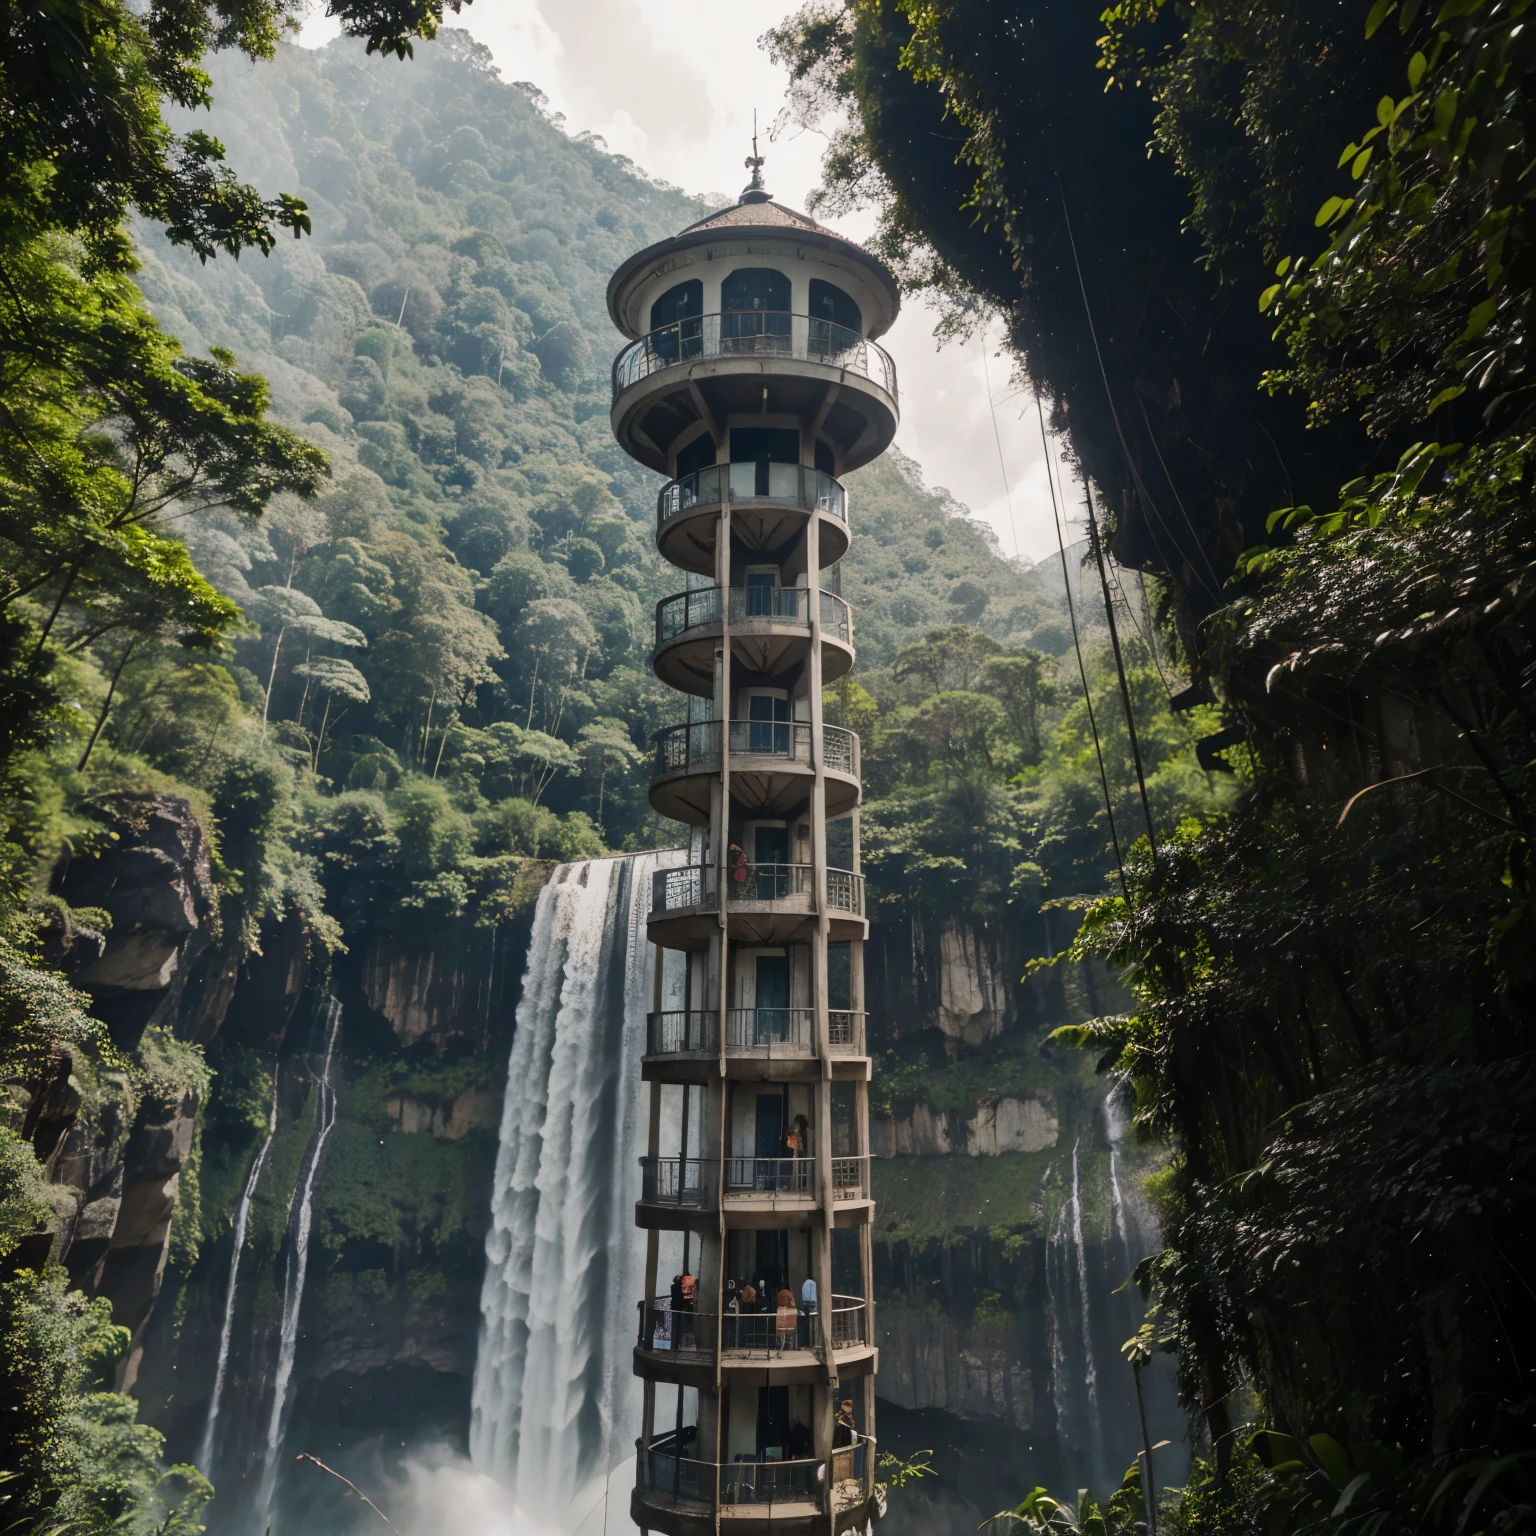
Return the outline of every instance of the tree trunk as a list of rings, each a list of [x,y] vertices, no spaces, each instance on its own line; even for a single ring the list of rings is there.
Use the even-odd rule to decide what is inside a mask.
[[[125,646],[110,680],[107,693],[83,753],[77,764],[77,772],[82,772],[85,768],[107,719],[119,680],[130,656],[136,647],[137,640],[130,640]]]
[[[281,646],[287,627],[282,625],[279,630],[274,647],[274,651],[264,696],[262,719],[262,734],[266,737],[270,703],[270,696],[274,686]]]

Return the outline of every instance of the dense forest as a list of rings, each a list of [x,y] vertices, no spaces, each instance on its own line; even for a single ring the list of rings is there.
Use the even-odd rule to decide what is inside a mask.
[[[857,539],[833,579],[856,610],[858,670],[828,692],[827,717],[861,733],[877,992],[960,918],[1013,967],[1007,1028],[880,1022],[874,1105],[891,1130],[1031,1093],[1067,1117],[1095,1061],[1144,1141],[1164,1247],[1139,1268],[1131,1369],[1171,1354],[1198,1451],[1187,1487],[1143,1489],[1135,1467],[1112,1500],[1019,1485],[1015,1526],[1112,1532],[1521,1531],[1532,1519],[1529,1289],[1517,1245],[1531,1214],[1531,738],[1528,114],[1535,63],[1519,3],[1125,0],[1102,15],[1058,0],[853,0],[810,6],[766,39],[794,80],[794,115],[832,133],[819,209],[876,208],[879,251],[957,334],[1000,313],[1013,359],[1092,494],[1103,537],[1034,569],[1003,559],[988,533],[898,453],[849,477]],[[621,260],[707,211],[556,120],[535,85],[507,82],[434,0],[330,0],[347,36],[316,53],[292,45],[288,0],[7,5],[0,85],[0,1505],[15,1530],[199,1531],[214,1491],[172,1373],[206,1342],[234,1241],[273,1272],[319,1105],[304,997],[346,998],[345,1079],[316,1208],[317,1291],[332,1341],[372,1314],[422,1321],[472,1313],[515,937],[556,862],[676,841],[646,800],[651,737],[676,711],[648,668],[651,606],[676,584],[651,547],[657,485],[610,442],[606,280]],[[875,1175],[892,1303],[938,1306],[974,1253],[972,1323],[1005,1310],[996,1278],[1061,1202],[1044,1152],[895,1158]],[[1121,981],[1064,1007],[1030,1008],[1067,974]],[[395,1009],[400,957],[425,955],[441,972]],[[268,1159],[274,1188],[234,1213]]]
[[[1133,986],[1132,1010],[1070,1031],[1134,1097],[1136,1125],[1176,1154],[1161,1196],[1166,1248],[1138,1274],[1153,1302],[1143,1346],[1176,1349],[1185,1401],[1205,1433],[1202,1465],[1159,1522],[1181,1531],[1525,1530],[1532,1513],[1529,1288],[1514,1238],[1531,1220],[1530,620],[1529,117],[1534,64],[1524,6],[1473,1],[1239,5],[1127,0],[1103,13],[1050,0],[853,1],[803,10],[770,40],[796,77],[796,113],[833,129],[821,207],[875,206],[882,250],[910,284],[941,297],[956,328],[991,310],[1005,315],[1018,372],[1044,400],[1100,498],[1117,556],[1165,582],[1180,650],[1254,763],[1251,785],[1220,814],[1159,819],[1126,864],[1127,886],[1090,908],[1073,952],[1107,958]],[[1024,1525],[1122,1529],[1140,1518],[1138,1495],[1100,1512],[1057,1505],[1042,1491],[1018,1508]]]
[[[199,1530],[211,1492],[174,1403],[175,1340],[217,1301],[241,1187],[268,1160],[280,1191],[258,1196],[239,1235],[265,1262],[276,1256],[316,1110],[293,1004],[300,990],[370,960],[407,940],[439,955],[496,955],[557,861],[676,840],[645,799],[650,739],[675,709],[648,669],[650,607],[674,582],[650,546],[656,484],[610,445],[604,283],[623,256],[699,217],[705,206],[561,127],[534,86],[502,82],[485,52],[426,5],[334,6],[352,36],[313,54],[284,41],[283,5],[8,11],[0,246],[0,537],[5,575],[0,653],[0,966],[5,1117],[0,1126],[0,1400],[6,1416],[0,1500],[17,1529]],[[1035,570],[1003,559],[986,530],[898,454],[850,478],[860,537],[835,577],[858,612],[859,673],[828,696],[830,714],[862,732],[869,785],[863,836],[873,893],[892,921],[959,912],[1017,924],[1101,889],[1143,813],[1123,702],[1130,699],[1151,813],[1164,821],[1231,803],[1235,778],[1198,765],[1194,744],[1218,725],[1211,705],[1172,711],[1184,677],[1139,588],[1115,578],[1129,691],[1123,693],[1084,549]],[[342,1045],[348,1076],[316,1210],[322,1305],[338,1329],[396,1294],[417,1310],[473,1307],[487,1142],[474,1123],[498,1088],[506,1038],[434,1015],[404,1033],[353,1026]],[[925,1030],[890,1047],[886,1108],[1039,1078],[1038,1048],[972,1053]],[[442,1103],[466,1122],[441,1140],[398,1136],[405,1104]]]

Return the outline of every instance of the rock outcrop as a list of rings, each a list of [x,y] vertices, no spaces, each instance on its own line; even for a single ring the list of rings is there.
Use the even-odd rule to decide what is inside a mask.
[[[975,1114],[963,1123],[963,1134],[957,1137],[948,1114],[919,1101],[902,1115],[872,1115],[870,1124],[871,1152],[875,1157],[961,1155],[990,1158],[1009,1152],[1036,1152],[1057,1145],[1059,1126],[1054,1106],[1044,1099],[1009,1097],[977,1102]]]
[[[216,899],[207,834],[188,800],[168,793],[116,796],[109,809],[110,843],[95,853],[62,860],[53,873],[52,892],[70,908],[105,913],[111,924],[104,935],[88,925],[73,925],[68,948],[73,982],[91,996],[93,1013],[108,1024],[119,1044],[131,1047],[145,1028],[173,1021],[193,962],[211,941]]]

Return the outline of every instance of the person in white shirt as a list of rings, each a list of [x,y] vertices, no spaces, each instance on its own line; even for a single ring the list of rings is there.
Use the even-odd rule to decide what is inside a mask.
[[[801,1336],[800,1348],[812,1348],[810,1318],[817,1310],[817,1287],[814,1278],[807,1277],[802,1285],[800,1294],[801,1312],[799,1331]]]

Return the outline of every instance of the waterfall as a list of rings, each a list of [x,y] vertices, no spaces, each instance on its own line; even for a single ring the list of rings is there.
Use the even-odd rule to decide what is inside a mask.
[[[196,1464],[205,1476],[210,1475],[215,1443],[215,1432],[226,1380],[236,1299],[239,1267],[246,1235],[250,1206],[275,1135],[278,1103],[276,1074],[274,1073],[272,1104],[265,1138],[252,1166],[237,1206],[233,1230],[233,1247],[217,1354],[215,1376],[210,1407]]]
[[[1072,1215],[1072,1242],[1075,1254],[1076,1272],[1080,1303],[1079,1312],[1085,1366],[1084,1377],[1089,1421],[1092,1462],[1096,1476],[1102,1479],[1106,1472],[1103,1424],[1099,1406],[1098,1379],[1092,1323],[1086,1249],[1084,1241],[1080,1172],[1080,1133],[1073,1146],[1071,1211]]]
[[[1125,1123],[1116,1092],[1112,1090],[1103,1105],[1107,1141],[1109,1145],[1109,1170],[1112,1218],[1115,1232],[1120,1240],[1129,1267],[1139,1261],[1132,1251],[1127,1224],[1125,1201],[1119,1179],[1118,1159],[1120,1145],[1124,1135]]]
[[[1072,1147],[1070,1192],[1064,1199],[1047,1242],[1047,1283],[1050,1306],[1050,1337],[1053,1396],[1059,1456],[1071,1486],[1107,1491],[1118,1482],[1118,1475],[1110,1477],[1097,1357],[1102,1341],[1096,1338],[1093,1299],[1096,1280],[1101,1298],[1106,1290],[1101,1274],[1091,1274],[1085,1238],[1081,1166],[1081,1134]]]
[[[644,854],[564,864],[541,893],[535,914],[503,1106],[481,1306],[482,1323],[472,1396],[470,1449],[473,1462],[512,1490],[522,1510],[570,1530],[577,1494],[626,1457],[639,1419],[639,1391],[629,1360],[643,1275],[641,1244],[633,1226],[643,1135],[640,1060],[653,971],[645,931],[652,873],[672,855]]]
[[[332,1078],[334,1050],[341,1022],[341,1005],[333,996],[326,996],[325,1049],[322,1068],[316,1083],[316,1119],[299,1180],[299,1198],[285,1270],[278,1362],[264,1451],[264,1462],[257,1507],[260,1526],[265,1527],[272,1506],[278,1475],[306,1276],[313,1211],[313,1196],[324,1148],[336,1118],[336,1098]]]

